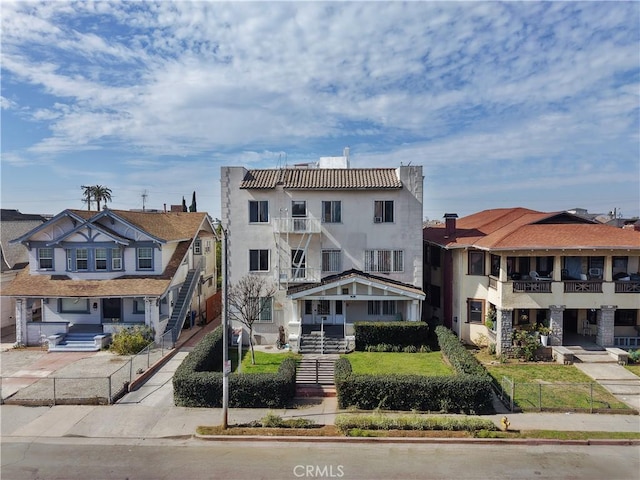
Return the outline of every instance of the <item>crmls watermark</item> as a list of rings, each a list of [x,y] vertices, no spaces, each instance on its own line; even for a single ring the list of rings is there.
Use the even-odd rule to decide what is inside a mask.
[[[341,465],[296,465],[293,469],[293,474],[298,478],[342,478],[344,475],[344,467]]]

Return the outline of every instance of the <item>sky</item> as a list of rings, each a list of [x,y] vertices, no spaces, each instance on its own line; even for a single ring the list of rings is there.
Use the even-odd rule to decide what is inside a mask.
[[[316,161],[322,156],[339,156],[348,145],[352,168],[424,166],[424,218],[440,220],[446,211],[463,216],[489,208],[524,207],[547,212],[585,207],[591,214],[615,211],[625,217],[640,216],[640,2],[214,2],[164,1],[14,2],[1,1],[1,206],[27,213],[56,214],[68,208],[84,209],[81,186],[99,184],[112,189],[112,209],[161,209],[190,200],[196,190],[198,210],[220,217],[220,167],[275,168]]]

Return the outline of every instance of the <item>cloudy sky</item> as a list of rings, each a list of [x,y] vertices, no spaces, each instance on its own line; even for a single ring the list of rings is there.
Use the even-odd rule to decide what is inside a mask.
[[[425,178],[424,217],[439,219],[446,211],[465,215],[487,208],[520,206],[552,212],[581,206],[596,214],[616,208],[626,216],[640,215],[640,2],[515,2],[509,3],[407,2],[157,2],[13,2],[1,1],[2,207],[29,213],[57,213],[66,208],[83,208],[81,185],[100,184],[112,189],[111,209],[141,208],[145,191],[147,209],[179,203],[197,190],[198,210],[220,215],[219,176],[220,165],[272,168],[317,160],[320,156],[338,156],[349,145],[352,167],[394,167],[407,163],[422,165]]]

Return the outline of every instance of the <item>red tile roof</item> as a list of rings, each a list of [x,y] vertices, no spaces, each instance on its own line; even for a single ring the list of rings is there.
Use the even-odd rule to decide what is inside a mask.
[[[457,220],[455,234],[448,236],[444,225],[423,229],[423,240],[449,248],[474,247],[489,250],[508,250],[531,249],[564,248],[576,249],[581,248],[619,248],[640,250],[640,232],[628,229],[622,229],[589,221],[564,212],[545,213],[522,208],[507,208],[482,211]]]
[[[352,169],[287,168],[283,169],[248,170],[241,184],[240,189],[274,189],[278,184],[287,189],[326,189],[337,190],[342,189],[347,190],[370,189],[402,189],[402,184],[397,175],[396,169],[389,168]]]

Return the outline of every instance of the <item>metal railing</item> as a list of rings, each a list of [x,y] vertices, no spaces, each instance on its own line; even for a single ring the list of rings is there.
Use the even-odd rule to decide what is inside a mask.
[[[132,382],[165,356],[173,347],[169,348],[165,345],[152,344],[126,360],[124,364],[108,375],[96,376],[51,376],[47,377],[27,376],[6,376],[0,377],[0,387],[2,403],[9,403],[34,406],[69,405],[89,404],[94,405],[108,405],[114,403],[128,392],[129,386]]]

